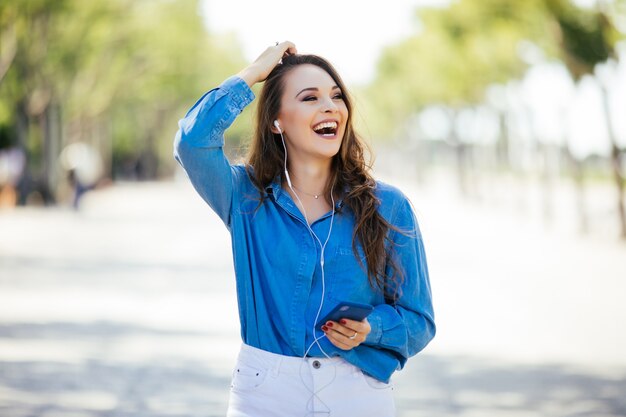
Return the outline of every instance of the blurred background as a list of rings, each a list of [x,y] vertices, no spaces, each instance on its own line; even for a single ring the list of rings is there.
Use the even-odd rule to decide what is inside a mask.
[[[626,196],[626,0],[408,0],[372,5],[353,0],[298,3],[281,0],[259,2],[203,0],[0,0],[0,416],[224,416],[231,372],[240,341],[229,232],[194,191],[172,157],[172,142],[179,120],[199,96],[239,70],[275,41],[292,40],[301,52],[326,56],[343,76],[355,100],[357,129],[372,148],[374,176],[400,187],[413,202],[426,244],[438,327],[437,338],[395,377],[399,416],[626,416]],[[254,102],[227,132],[227,151],[234,161],[243,155],[253,126]]]

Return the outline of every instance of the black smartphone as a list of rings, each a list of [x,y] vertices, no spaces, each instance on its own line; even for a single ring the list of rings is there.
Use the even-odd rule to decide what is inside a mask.
[[[361,321],[367,317],[374,309],[371,305],[348,302],[342,302],[330,311],[323,319],[318,322],[317,328],[320,330],[322,325],[329,321],[339,322],[343,318],[357,321]]]

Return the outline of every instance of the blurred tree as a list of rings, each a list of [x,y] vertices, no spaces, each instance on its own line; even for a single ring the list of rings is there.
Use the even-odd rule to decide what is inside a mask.
[[[386,49],[379,60],[376,79],[366,91],[369,114],[375,115],[369,124],[375,136],[385,138],[401,132],[400,127],[428,105],[441,105],[448,109],[450,130],[448,141],[455,151],[461,191],[467,193],[467,180],[468,146],[460,135],[456,119],[462,110],[485,102],[487,87],[521,77],[531,63],[524,56],[524,45],[540,50],[548,58],[561,56],[576,81],[585,75],[593,75],[596,65],[615,57],[615,44],[619,34],[611,20],[617,14],[616,9],[621,7],[623,19],[626,0],[614,0],[612,12],[586,10],[575,7],[567,0],[530,0],[522,2],[513,2],[506,0],[460,0],[443,9],[420,9],[417,14],[419,25],[417,34]],[[624,212],[623,194],[624,174],[621,165],[623,151],[619,148],[609,119],[614,177],[618,185],[620,218],[622,234],[626,236],[626,216]],[[551,196],[547,148],[539,146],[537,150],[543,153],[544,214],[549,217]],[[506,126],[502,126],[497,149],[508,152]],[[582,167],[580,161],[574,161],[578,178],[577,183],[582,184]],[[501,154],[498,159],[510,161],[509,154]],[[582,201],[579,197],[579,212],[583,214]],[[609,115],[607,100],[605,100],[607,119]],[[539,139],[534,138],[535,145],[539,145]]]
[[[564,0],[545,0],[549,10],[558,24],[555,28],[564,61],[574,81],[578,83],[585,76],[594,76],[598,65],[616,59],[616,44],[620,37],[619,33],[606,10],[604,5],[598,10],[589,10],[577,8]],[[607,88],[597,76],[603,96],[604,111],[607,129],[611,143],[611,152],[612,168],[616,185],[618,202],[617,206],[620,223],[620,235],[626,240],[626,210],[624,204],[624,174],[622,164],[622,155],[625,151],[618,145],[611,118],[612,112],[610,108]]]
[[[243,61],[232,39],[222,39],[209,35],[199,13],[198,0],[110,0],[106,2],[87,2],[79,0],[25,0],[16,2],[0,1],[0,126],[9,132],[16,132],[11,144],[25,150],[28,160],[22,183],[22,203],[31,190],[37,190],[46,202],[52,202],[62,179],[58,159],[61,149],[72,142],[86,142],[98,149],[105,160],[108,175],[150,178],[172,171],[171,144],[177,120],[201,93],[241,67]],[[237,138],[244,129],[239,127],[230,133]]]
[[[512,2],[508,0],[462,0],[453,3],[446,9],[419,9],[417,15],[421,26],[418,34],[386,49],[378,63],[377,77],[367,92],[371,105],[368,111],[379,116],[372,129],[376,135],[392,132],[408,118],[430,104],[442,104],[449,110],[450,136],[447,141],[455,150],[459,183],[462,192],[467,193],[467,146],[457,129],[457,118],[461,111],[484,102],[488,86],[522,76],[529,64],[520,56],[519,47],[523,41],[531,40],[553,54],[554,48],[548,39],[546,28],[549,22],[543,10],[542,0],[529,0],[522,2]],[[508,144],[502,144],[498,147],[506,152],[509,148]],[[500,135],[500,140],[507,140],[507,135]]]
[[[233,39],[209,36],[198,13],[198,0],[179,1],[144,1],[128,18],[128,25],[134,33],[129,36],[133,43],[124,45],[129,49],[128,55],[132,57],[128,65],[123,67],[127,74],[116,98],[117,105],[115,106],[113,151],[121,159],[137,159],[140,176],[154,177],[157,172],[163,173],[153,162],[165,161],[166,172],[172,169],[171,144],[177,121],[194,101],[209,87],[218,84],[227,76],[237,71],[243,65],[243,59]],[[239,125],[228,133],[240,142],[243,130]],[[136,126],[144,127],[138,133]]]
[[[417,15],[420,27],[417,34],[386,49],[378,62],[377,75],[369,90],[372,100],[385,117],[380,122],[385,131],[389,131],[407,116],[429,104],[442,103],[454,108],[460,108],[482,102],[487,87],[495,83],[503,83],[523,75],[528,65],[519,55],[520,42],[530,39],[554,55],[554,49],[546,38],[546,27],[549,23],[542,11],[542,0],[530,0],[522,2],[513,2],[506,0],[462,0],[442,9],[418,9]]]
[[[12,143],[29,155],[28,168],[20,184],[22,189],[31,187],[30,182],[36,180],[40,197],[47,203],[55,201],[49,184],[53,179],[51,164],[55,148],[58,147],[58,110],[53,81],[49,76],[50,68],[46,64],[51,45],[49,41],[53,15],[62,13],[67,7],[67,1],[49,2],[42,1],[4,2],[0,4],[0,27],[2,27],[2,43],[0,51],[0,61],[2,65],[0,92],[0,100],[5,111],[1,123],[14,129],[16,136]]]

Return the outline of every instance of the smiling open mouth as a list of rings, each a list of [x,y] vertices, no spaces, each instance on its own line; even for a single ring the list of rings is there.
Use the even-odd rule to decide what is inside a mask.
[[[337,122],[323,122],[313,127],[313,130],[319,135],[326,137],[331,137],[335,136],[337,132],[338,126]]]

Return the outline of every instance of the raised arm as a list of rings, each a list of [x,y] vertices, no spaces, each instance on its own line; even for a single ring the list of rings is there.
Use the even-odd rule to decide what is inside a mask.
[[[239,72],[238,76],[242,79],[251,87],[258,82],[264,81],[272,70],[278,63],[283,56],[288,55],[296,54],[297,52],[295,45],[291,42],[286,41],[275,46],[269,47],[251,64],[243,70]]]
[[[233,201],[233,197],[238,181],[238,175],[244,174],[232,168],[223,151],[224,133],[241,112],[254,98],[251,87],[258,82],[263,81],[284,55],[296,53],[295,45],[290,42],[285,42],[268,48],[251,64],[236,75],[229,78],[218,87],[210,91],[198,100],[179,123],[179,128],[174,139],[174,156],[187,173],[195,189],[220,217],[229,228],[230,224],[230,211]]]

